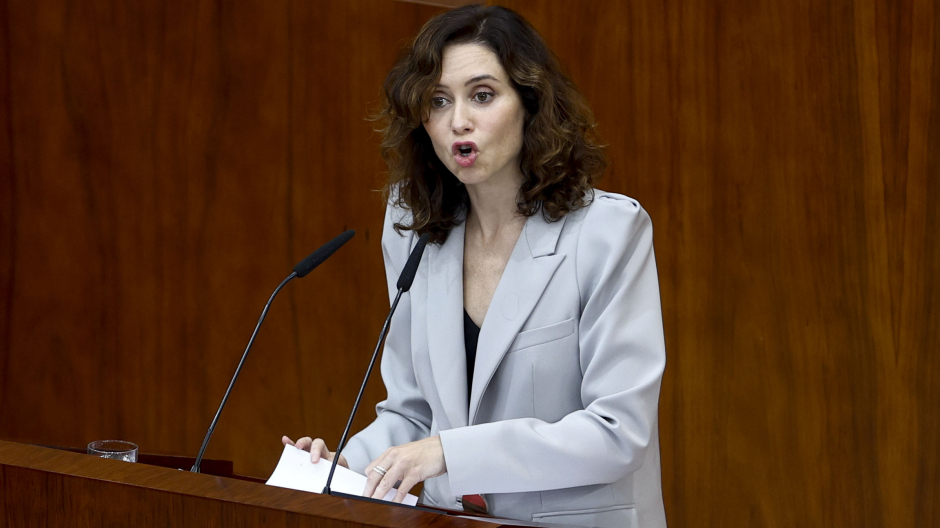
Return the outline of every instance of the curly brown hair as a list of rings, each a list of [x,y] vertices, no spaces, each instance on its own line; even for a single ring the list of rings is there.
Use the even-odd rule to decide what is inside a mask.
[[[540,211],[548,221],[557,221],[571,211],[587,205],[593,195],[593,183],[605,170],[607,161],[595,131],[596,125],[586,100],[563,71],[558,60],[535,29],[514,11],[500,6],[469,5],[446,12],[429,20],[389,73],[384,84],[385,101],[378,118],[383,122],[381,152],[389,168],[384,197],[398,206],[411,211],[411,224],[398,223],[395,230],[414,230],[420,235],[428,232],[432,243],[443,243],[470,203],[467,191],[438,158],[423,124],[428,119],[430,98],[441,76],[443,49],[450,44],[478,43],[493,51],[510,77],[514,88],[520,96],[526,111],[520,166],[524,179],[517,198],[518,213],[528,217]]]

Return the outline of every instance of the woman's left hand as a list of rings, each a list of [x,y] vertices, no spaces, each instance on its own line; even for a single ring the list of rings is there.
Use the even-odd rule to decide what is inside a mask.
[[[367,481],[363,496],[382,499],[397,482],[401,482],[393,502],[402,502],[410,489],[420,482],[446,473],[446,465],[441,441],[439,435],[388,449],[378,458],[366,467]],[[376,467],[384,470],[384,476]]]

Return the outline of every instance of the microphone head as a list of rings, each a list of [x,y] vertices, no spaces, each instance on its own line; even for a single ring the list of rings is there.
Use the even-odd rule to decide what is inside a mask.
[[[293,270],[298,278],[302,278],[327,259],[355,235],[355,230],[347,230],[319,248],[312,253],[295,266]]]
[[[422,235],[413,249],[397,283],[397,288],[404,293],[409,291],[415,277],[418,268],[426,245],[429,239],[429,234]]]

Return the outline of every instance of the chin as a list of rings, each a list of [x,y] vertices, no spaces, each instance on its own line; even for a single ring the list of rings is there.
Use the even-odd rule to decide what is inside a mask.
[[[476,171],[464,169],[461,168],[462,170],[454,175],[460,182],[466,186],[481,183],[487,179],[486,175],[481,174]]]
[[[447,166],[448,170],[462,183],[466,184],[473,182],[467,180],[476,180],[473,176],[474,168],[464,168],[458,165],[453,166]]]

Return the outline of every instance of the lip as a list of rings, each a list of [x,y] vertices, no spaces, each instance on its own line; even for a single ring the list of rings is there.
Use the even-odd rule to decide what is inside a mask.
[[[456,163],[462,167],[467,168],[471,167],[474,163],[478,154],[478,147],[473,141],[464,141],[462,142],[455,142],[452,146],[452,153]],[[463,147],[470,147],[472,152],[467,156],[461,156],[459,149]]]
[[[455,142],[452,146],[452,153],[457,156],[459,152],[459,148],[466,146],[470,146],[474,152],[478,151],[478,147],[474,142],[470,141],[465,141],[461,142]]]

